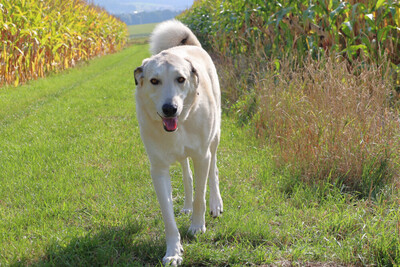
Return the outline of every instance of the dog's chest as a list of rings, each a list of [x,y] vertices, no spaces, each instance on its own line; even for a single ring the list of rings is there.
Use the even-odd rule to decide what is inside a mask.
[[[172,133],[166,140],[163,144],[163,150],[168,152],[169,155],[177,160],[180,160],[185,158],[194,156],[193,154],[200,150],[201,146],[200,140],[202,139],[195,135],[186,133],[178,130],[176,133]]]
[[[186,130],[183,126],[175,132],[170,133],[163,131],[154,131],[153,134],[147,135],[142,136],[146,149],[150,157],[154,157],[165,162],[170,162],[171,164],[177,161],[180,161],[188,157],[192,157],[198,155],[203,150],[202,146],[202,142],[203,138],[199,135]]]

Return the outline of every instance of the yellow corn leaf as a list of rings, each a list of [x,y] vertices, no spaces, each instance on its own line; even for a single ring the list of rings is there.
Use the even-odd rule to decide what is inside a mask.
[[[14,86],[17,87],[19,84],[19,79],[18,74],[14,82]]]
[[[68,59],[66,58],[64,58],[64,67],[67,68],[69,67]]]

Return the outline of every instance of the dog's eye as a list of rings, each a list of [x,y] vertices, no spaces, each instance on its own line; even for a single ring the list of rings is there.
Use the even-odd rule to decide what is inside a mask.
[[[184,83],[185,82],[185,78],[184,77],[180,77],[178,78],[177,79],[178,83]]]
[[[157,85],[161,82],[157,79],[154,78],[150,80],[151,84],[156,85]]]

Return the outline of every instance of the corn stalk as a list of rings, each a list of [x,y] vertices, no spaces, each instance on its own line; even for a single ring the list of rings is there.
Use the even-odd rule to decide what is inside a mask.
[[[0,0],[0,86],[7,84],[12,84],[16,86],[29,80],[44,76],[50,72],[57,72],[74,66],[77,62],[87,60],[96,56],[114,52],[122,48],[126,41],[127,32],[126,25],[103,10],[82,0],[16,0],[12,1]]]

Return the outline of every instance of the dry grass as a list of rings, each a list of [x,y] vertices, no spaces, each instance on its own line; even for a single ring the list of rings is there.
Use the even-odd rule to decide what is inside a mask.
[[[226,62],[220,64],[222,88],[236,88],[224,92],[228,103],[236,103],[233,108],[237,112],[239,120],[245,123],[251,121],[258,136],[273,147],[276,152],[275,162],[277,166],[287,168],[290,174],[310,184],[323,184],[327,182],[341,185],[350,190],[359,192],[362,197],[374,197],[384,185],[388,184],[396,175],[395,159],[399,150],[399,115],[397,110],[391,107],[392,81],[387,67],[366,67],[361,64],[353,65],[351,70],[344,61],[327,60],[323,61],[309,60],[303,64],[295,64],[291,61],[273,61],[263,64],[247,62],[243,61],[234,67]],[[232,69],[240,69],[241,73],[232,72]],[[305,67],[295,67],[301,65]]]

